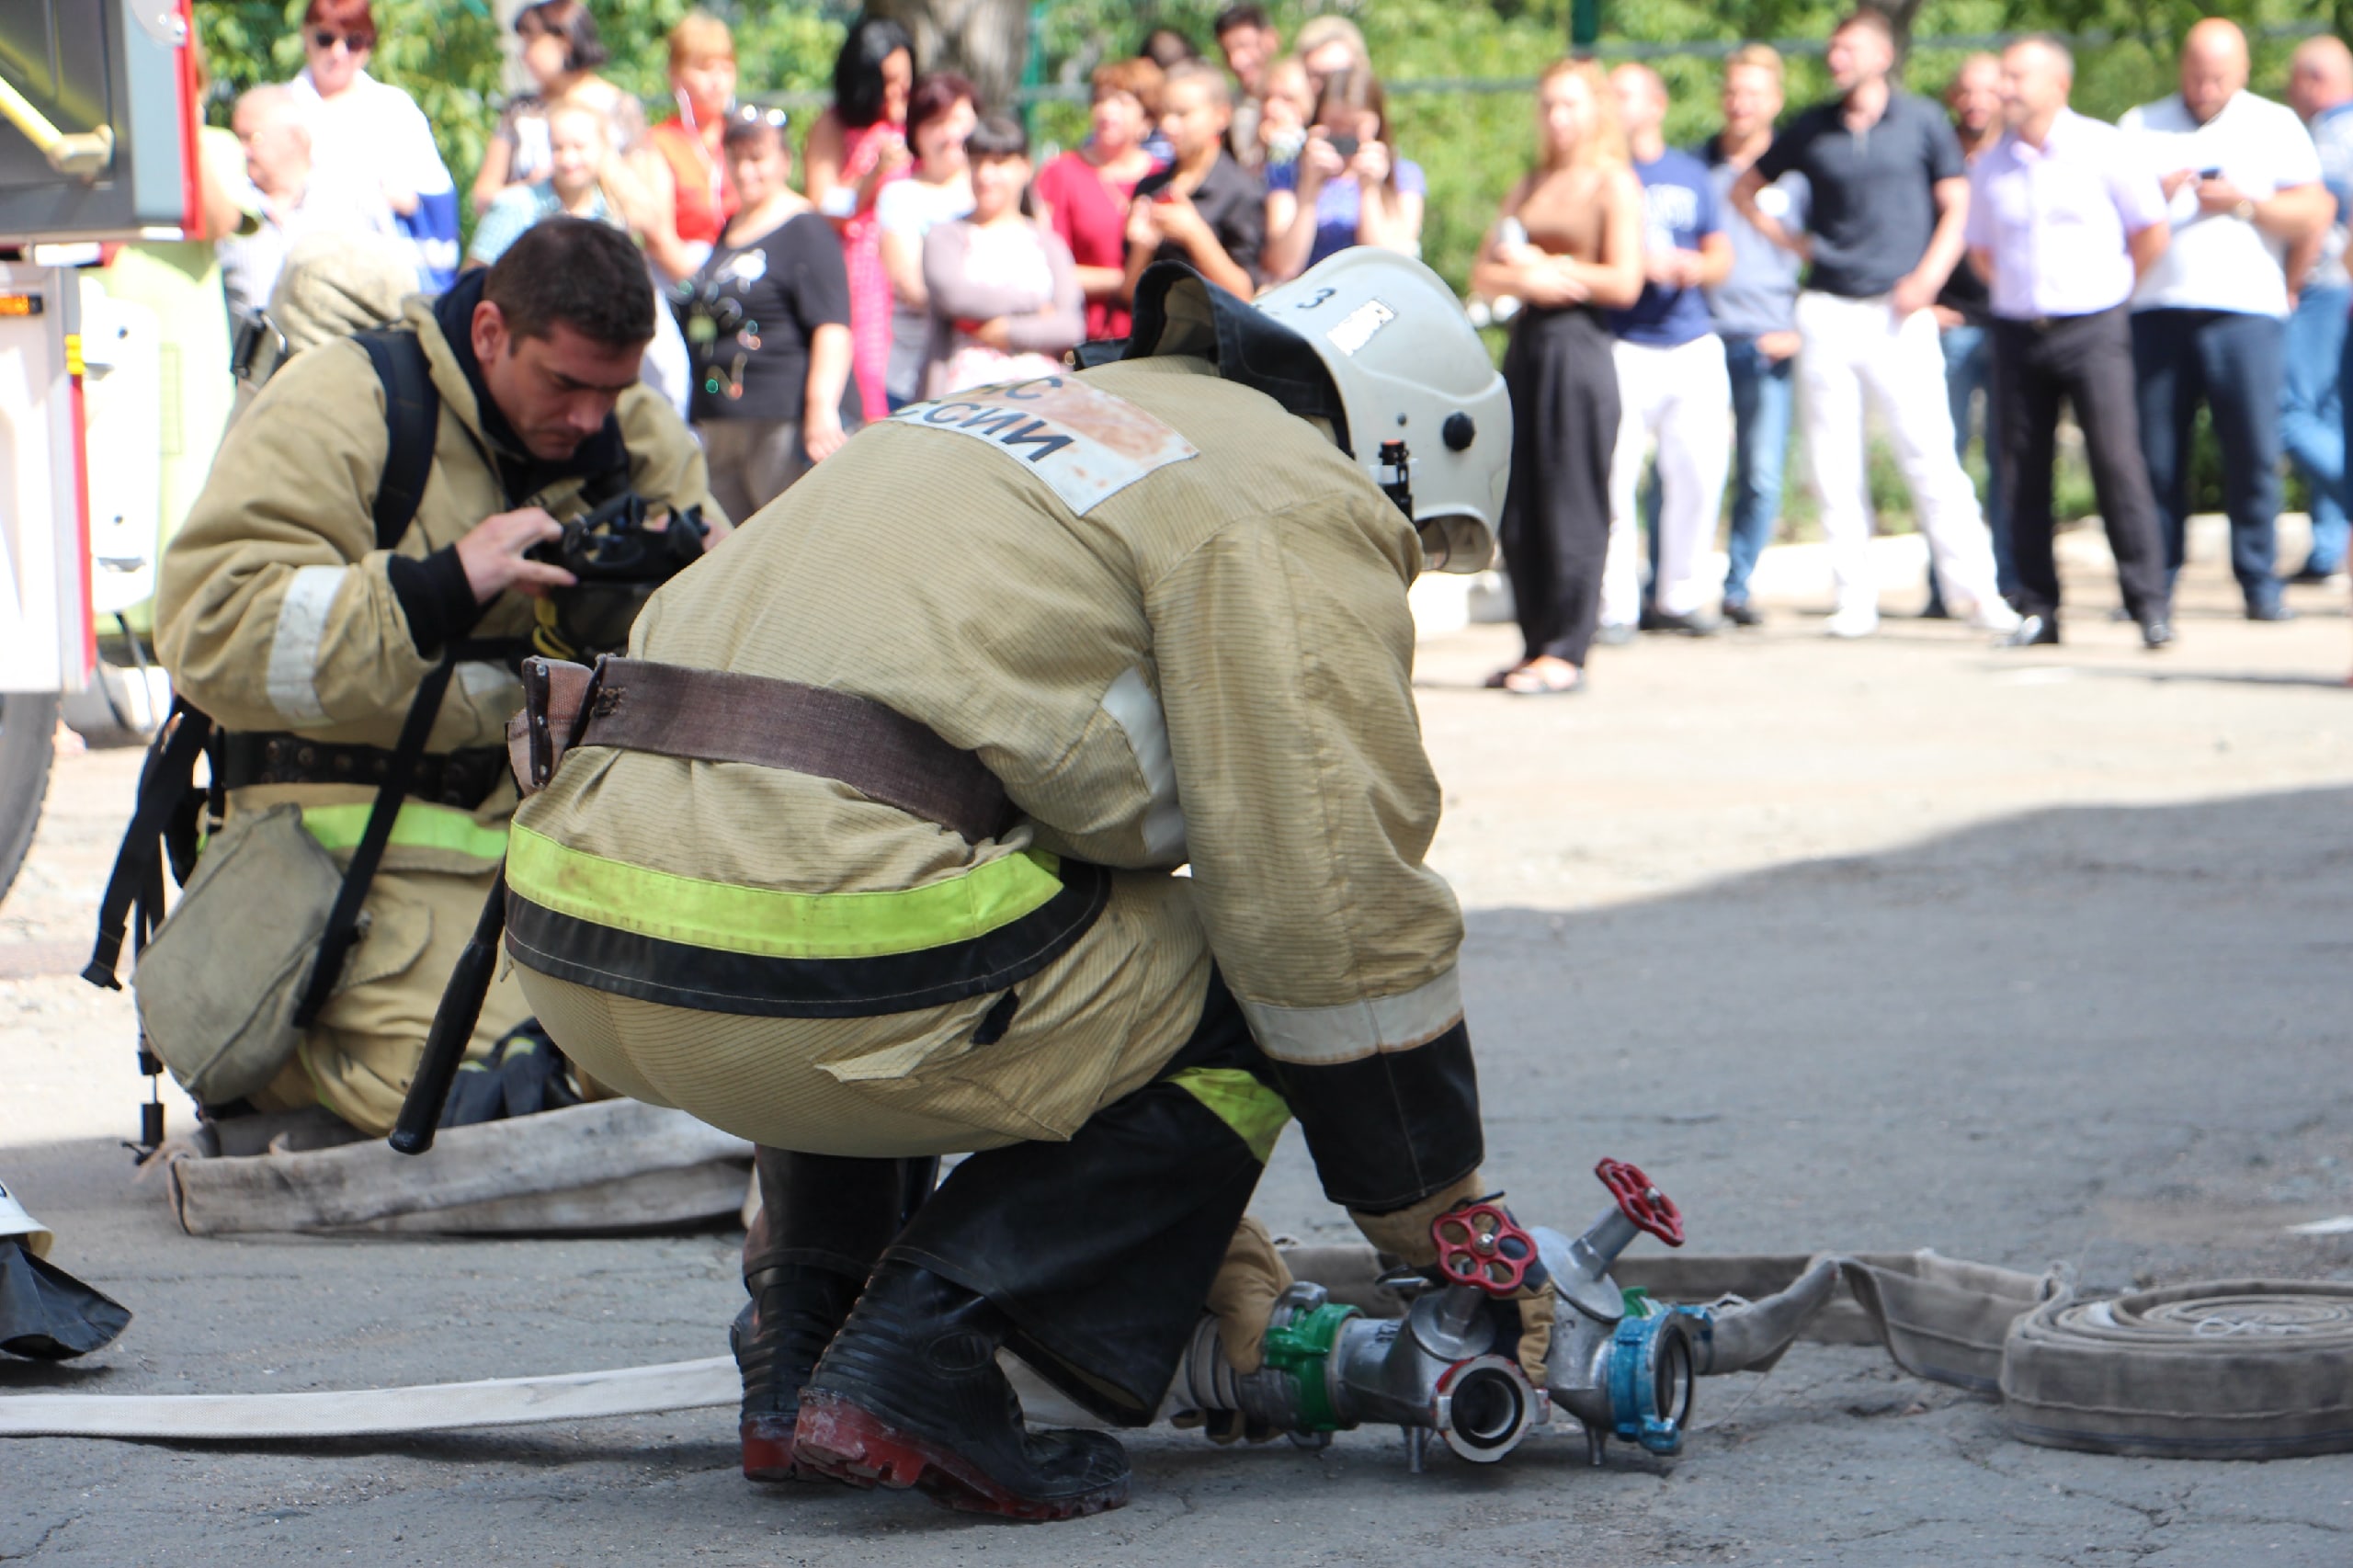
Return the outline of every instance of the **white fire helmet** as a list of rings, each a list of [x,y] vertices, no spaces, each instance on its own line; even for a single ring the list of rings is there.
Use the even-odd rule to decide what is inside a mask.
[[[1512,426],[1508,393],[1483,344],[1453,293],[1435,272],[1417,260],[1376,246],[1354,246],[1257,297],[1255,308],[1305,339],[1329,371],[1347,414],[1348,445],[1354,458],[1376,482],[1389,485],[1401,476],[1381,459],[1385,443],[1404,442],[1413,517],[1430,567],[1450,573],[1476,573],[1490,565],[1509,475]]]
[[[51,1248],[52,1233],[27,1212],[4,1185],[0,1187],[0,1240],[15,1237],[20,1238],[27,1250],[35,1257],[46,1257]]]

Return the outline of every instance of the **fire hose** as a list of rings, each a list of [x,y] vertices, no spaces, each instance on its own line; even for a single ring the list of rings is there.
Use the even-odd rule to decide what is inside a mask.
[[[2013,1436],[2040,1445],[2156,1457],[2277,1458],[2353,1449],[2353,1285],[2257,1280],[2169,1287],[2098,1301],[2077,1299],[2060,1271],[2036,1276],[1922,1254],[1811,1257],[1619,1256],[1643,1232],[1679,1244],[1680,1214],[1637,1168],[1605,1160],[1599,1169],[1615,1202],[1578,1238],[1517,1225],[1492,1205],[1459,1212],[1439,1234],[1443,1284],[1379,1270],[1370,1248],[1302,1248],[1289,1255],[1301,1278],[1276,1304],[1261,1370],[1239,1375],[1223,1356],[1214,1319],[1202,1321],[1159,1414],[1233,1411],[1313,1446],[1336,1430],[1377,1423],[1400,1426],[1415,1469],[1436,1442],[1471,1463],[1497,1461],[1556,1412],[1574,1416],[1597,1461],[1611,1438],[1667,1457],[1684,1446],[1698,1378],[1769,1369],[1799,1337],[1881,1344],[1904,1370],[1997,1400]],[[228,1441],[400,1435],[733,1405],[741,1391],[731,1358],[653,1366],[405,1388],[244,1395],[17,1394],[0,1397],[0,1435]],[[1496,1338],[1482,1298],[1509,1293],[1535,1259],[1552,1275],[1562,1304],[1540,1389]],[[1085,1426],[1093,1419],[1017,1361],[1007,1362],[1026,1415],[1034,1425]],[[1706,1307],[1659,1305],[1665,1296],[1716,1298]]]

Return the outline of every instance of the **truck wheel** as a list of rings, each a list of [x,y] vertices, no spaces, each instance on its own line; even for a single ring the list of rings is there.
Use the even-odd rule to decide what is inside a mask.
[[[28,849],[41,812],[51,760],[60,699],[53,693],[0,693],[0,895],[6,894]]]

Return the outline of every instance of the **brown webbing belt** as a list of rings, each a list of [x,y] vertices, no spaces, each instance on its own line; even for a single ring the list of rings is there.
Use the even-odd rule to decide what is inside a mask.
[[[926,725],[867,698],[786,680],[608,656],[600,661],[587,720],[575,744],[643,751],[685,759],[766,766],[837,780],[877,801],[947,827],[974,843],[1001,834],[1012,813],[1003,787],[972,753],[954,748]]]

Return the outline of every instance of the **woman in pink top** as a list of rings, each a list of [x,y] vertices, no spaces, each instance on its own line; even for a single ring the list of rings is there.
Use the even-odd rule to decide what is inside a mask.
[[[849,288],[855,375],[865,419],[875,422],[888,415],[886,385],[892,331],[892,291],[880,252],[881,231],[874,201],[882,186],[904,174],[912,160],[904,131],[914,75],[912,40],[902,26],[885,17],[866,16],[849,28],[835,70],[835,103],[813,126],[804,151],[808,195],[842,236]]]
[[[1130,332],[1130,315],[1124,297],[1125,229],[1135,186],[1159,165],[1142,144],[1156,115],[1163,72],[1154,62],[1141,57],[1105,63],[1093,75],[1092,134],[1086,146],[1053,159],[1038,177],[1034,192],[1047,209],[1052,229],[1070,249],[1086,301],[1086,328],[1088,339],[1121,338]]]

